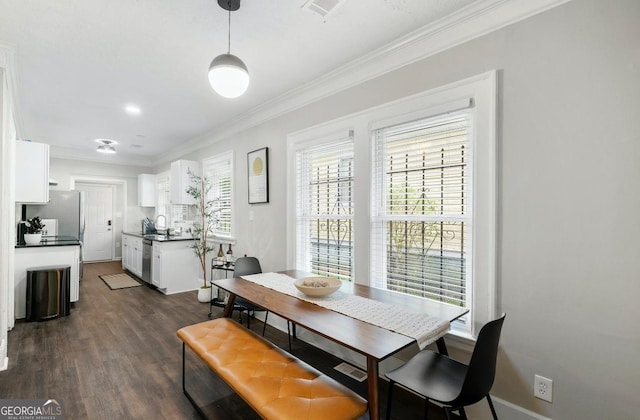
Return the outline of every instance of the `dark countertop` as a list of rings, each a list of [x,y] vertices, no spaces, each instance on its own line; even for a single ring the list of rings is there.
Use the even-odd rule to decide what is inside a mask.
[[[69,236],[57,236],[55,237],[51,237],[43,238],[40,243],[31,245],[23,244],[16,244],[14,248],[35,248],[42,247],[65,246],[79,246],[80,242],[77,238]]]
[[[158,234],[148,234],[144,235],[140,232],[127,232],[123,231],[122,234],[124,234],[154,241],[162,242],[175,241],[192,241],[193,237],[189,234],[172,236],[167,237],[166,235]]]

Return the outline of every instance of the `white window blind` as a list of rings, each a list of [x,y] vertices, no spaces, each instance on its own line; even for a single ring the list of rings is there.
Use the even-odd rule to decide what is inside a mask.
[[[372,193],[372,226],[371,237],[372,265],[371,280],[373,286],[445,302],[464,307],[470,305],[471,278],[472,222],[471,175],[471,113],[467,110],[456,112],[378,129],[373,132],[375,144]]]
[[[171,182],[170,172],[165,172],[157,175],[156,180],[157,196],[156,215],[163,215],[166,219],[166,225],[160,225],[155,227],[162,229],[173,226],[177,223],[186,221],[188,216],[188,205],[181,205],[171,204],[171,196],[170,194]],[[157,220],[162,223],[162,219]]]
[[[296,268],[317,274],[338,278],[342,280],[351,281],[353,274],[353,170],[353,140],[350,136],[299,149],[296,153]]]
[[[233,152],[231,151],[208,158],[203,161],[203,170],[204,176],[211,182],[211,188],[209,192],[208,199],[214,201],[213,209],[217,214],[219,221],[213,232],[216,235],[228,237],[233,235]]]
[[[170,189],[170,177],[168,172],[167,172],[156,175],[157,194],[156,195],[157,199],[156,212],[156,216],[160,215],[164,215],[166,219],[166,226],[155,226],[158,228],[165,228],[169,225],[171,216]]]

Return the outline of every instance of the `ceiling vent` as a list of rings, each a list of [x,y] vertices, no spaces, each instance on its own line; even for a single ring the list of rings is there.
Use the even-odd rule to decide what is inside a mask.
[[[326,21],[328,17],[336,11],[346,0],[308,0],[302,7],[302,8],[310,11],[322,17]]]

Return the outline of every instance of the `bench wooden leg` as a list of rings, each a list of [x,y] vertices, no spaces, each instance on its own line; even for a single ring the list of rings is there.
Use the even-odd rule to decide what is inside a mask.
[[[186,365],[185,343],[183,341],[182,348],[182,384],[183,392],[187,398],[199,414],[201,418],[206,419],[207,417],[200,407],[196,403],[192,397],[187,390],[185,384],[186,368],[185,363]]]

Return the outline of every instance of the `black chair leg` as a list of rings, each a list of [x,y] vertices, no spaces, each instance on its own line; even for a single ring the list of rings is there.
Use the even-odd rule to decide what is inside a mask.
[[[462,420],[467,420],[466,411],[465,413],[464,407],[462,407],[458,409],[459,413],[459,414]]]
[[[264,336],[265,334],[267,322],[268,317],[269,313],[267,310],[265,313],[265,317],[264,322],[262,335]]]
[[[494,420],[498,420],[498,419],[494,406],[490,397],[488,393],[486,397]]]
[[[444,407],[445,415],[446,419],[448,420],[452,420],[451,418],[450,411],[449,407]]]
[[[250,320],[252,315],[250,311],[247,311],[247,329],[251,330],[250,329]]]
[[[392,398],[394,383],[394,381],[390,381],[389,384],[388,394],[387,399],[387,403],[386,420],[390,420],[391,412]]]
[[[429,399],[427,398],[425,398],[424,416],[424,419],[427,420],[428,420],[429,403]]]
[[[287,331],[289,347],[289,351],[291,354],[292,350],[292,343],[290,331],[290,321],[287,321]]]

